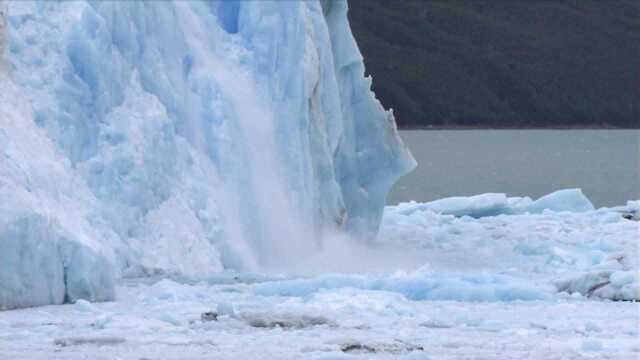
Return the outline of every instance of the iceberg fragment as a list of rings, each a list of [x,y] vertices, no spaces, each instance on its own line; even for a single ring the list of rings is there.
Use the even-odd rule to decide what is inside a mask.
[[[591,211],[595,209],[593,205],[580,189],[563,189],[544,196],[538,199],[525,208],[528,213],[541,213],[546,210],[559,212],[559,211],[582,212]]]
[[[494,216],[505,213],[510,211],[509,204],[509,200],[505,194],[494,194],[490,193],[467,197],[453,197],[441,199],[426,203],[420,203],[412,202],[398,205],[399,209],[405,216],[416,211],[424,211],[428,210],[445,215],[462,216],[470,216],[476,218],[488,216]]]
[[[445,215],[452,215],[457,217],[468,216],[475,218],[479,218],[491,216],[521,214],[527,213],[534,214],[540,214],[546,211],[560,212],[564,211],[575,212],[587,212],[596,209],[580,189],[565,189],[551,193],[533,201],[528,197],[508,197],[504,194],[489,193],[467,197],[451,197],[424,203],[411,202],[398,204],[395,211],[406,216],[416,212],[429,211]]]

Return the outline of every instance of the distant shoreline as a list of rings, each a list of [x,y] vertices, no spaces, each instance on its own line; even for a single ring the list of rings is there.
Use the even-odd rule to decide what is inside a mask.
[[[398,126],[398,130],[423,130],[427,131],[432,130],[436,131],[437,130],[640,130],[640,126],[636,127],[597,126],[591,125],[569,126],[559,126],[537,127],[506,126],[472,126],[450,125],[445,126]]]

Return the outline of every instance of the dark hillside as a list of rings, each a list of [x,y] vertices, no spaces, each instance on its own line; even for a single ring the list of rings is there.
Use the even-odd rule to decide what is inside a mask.
[[[420,0],[350,0],[350,19],[369,72],[375,77],[374,89],[386,107],[394,107],[400,126],[541,127],[640,127],[640,0],[573,0],[569,1],[465,0],[436,1]]]

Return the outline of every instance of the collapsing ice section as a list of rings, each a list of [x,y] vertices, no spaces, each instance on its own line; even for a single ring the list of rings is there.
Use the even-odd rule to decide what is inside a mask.
[[[303,257],[322,247],[322,238],[337,232],[368,239],[377,232],[387,192],[398,177],[414,168],[415,162],[399,138],[392,114],[385,111],[370,90],[372,80],[364,77],[364,65],[348,23],[346,1],[227,1],[203,2],[10,2],[0,39],[5,38],[0,107],[0,245],[4,249],[0,266],[0,307],[23,307],[81,299],[104,300],[113,298],[113,279],[124,275],[173,274],[196,277],[230,268],[254,270],[286,265],[287,259]]]

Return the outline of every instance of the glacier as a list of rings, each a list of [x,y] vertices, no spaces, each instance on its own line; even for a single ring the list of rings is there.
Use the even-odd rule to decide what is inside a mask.
[[[230,0],[205,2],[99,1],[0,1],[0,51],[0,296],[0,308],[12,308],[86,300],[97,301],[115,298],[114,281],[120,277],[164,274],[194,277],[211,275],[226,269],[250,270],[279,268],[322,247],[323,238],[339,232],[364,240],[376,237],[388,191],[395,181],[414,167],[416,163],[398,135],[392,111],[385,111],[371,90],[371,78],[365,77],[363,60],[349,27],[347,1],[250,1]]]

